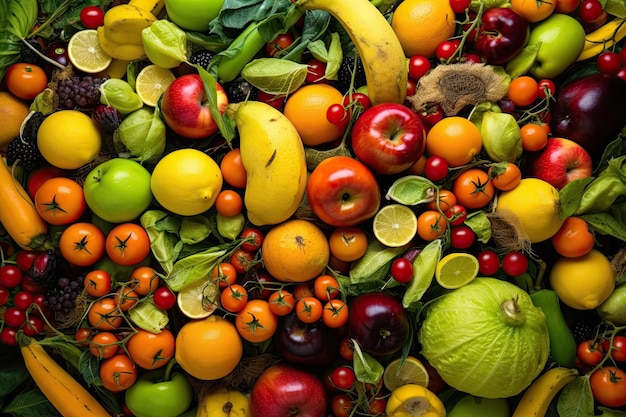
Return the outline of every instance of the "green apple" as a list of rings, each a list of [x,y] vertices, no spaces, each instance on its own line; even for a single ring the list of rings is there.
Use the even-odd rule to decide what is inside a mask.
[[[507,400],[500,398],[494,399],[475,397],[471,395],[466,395],[457,402],[453,408],[447,415],[449,417],[483,417],[487,416],[492,417],[508,417],[511,415],[509,406]]]
[[[530,70],[531,74],[539,78],[553,78],[559,75],[567,68],[576,61],[583,49],[585,41],[585,32],[583,27],[579,21],[570,15],[554,13],[546,19],[540,22],[532,28],[528,43],[530,45],[539,45],[535,61]]]
[[[180,28],[193,31],[206,32],[209,30],[209,22],[217,16],[225,0],[165,0],[165,6],[168,18]]]
[[[96,215],[107,222],[116,223],[128,222],[134,220],[148,208],[152,201],[152,195],[150,186],[151,175],[147,169],[137,162],[124,158],[114,158],[97,165],[87,176],[83,186],[86,203],[91,211]]]

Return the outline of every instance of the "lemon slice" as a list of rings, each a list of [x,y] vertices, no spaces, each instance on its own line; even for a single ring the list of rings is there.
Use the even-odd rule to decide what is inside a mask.
[[[408,384],[414,384],[426,387],[429,382],[429,375],[427,370],[420,360],[412,356],[408,356],[403,360],[402,358],[398,358],[389,363],[386,367],[383,374],[383,383],[390,392],[401,386]]]
[[[178,306],[183,314],[192,319],[199,319],[208,317],[217,309],[219,292],[217,284],[212,280],[200,279],[183,288],[178,292],[177,301]]]
[[[106,69],[112,63],[112,57],[105,53],[101,48],[98,39],[97,31],[94,29],[86,29],[75,33],[69,40],[67,49],[69,60],[75,68],[87,73],[97,73]]]
[[[417,231],[417,217],[411,209],[401,204],[390,204],[380,209],[375,216],[373,222],[373,231],[376,238],[384,245],[391,247],[400,247],[410,242],[414,237]]]
[[[435,270],[435,279],[443,288],[450,289],[457,289],[471,282],[478,275],[479,267],[479,263],[477,259],[474,255],[467,253],[452,253],[443,257],[438,263]]]
[[[135,87],[137,93],[146,106],[156,107],[158,100],[175,78],[173,72],[168,69],[162,68],[152,64],[147,66],[141,70],[137,76]]]

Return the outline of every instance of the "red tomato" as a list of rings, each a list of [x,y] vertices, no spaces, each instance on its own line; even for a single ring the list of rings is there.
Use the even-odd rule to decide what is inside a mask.
[[[82,222],[74,223],[67,227],[62,233],[59,242],[59,247],[61,254],[65,260],[74,265],[79,266],[90,266],[97,262],[104,255],[105,249],[105,235],[97,226],[90,223]]]
[[[356,381],[356,376],[354,370],[347,366],[343,365],[337,367],[333,369],[330,376],[332,384],[337,388],[341,389],[346,391],[352,388]]]
[[[93,297],[96,298],[103,296],[111,292],[112,286],[112,282],[110,274],[104,270],[96,269],[89,272],[85,275],[84,282],[84,287],[88,294]]]
[[[103,360],[100,364],[99,374],[104,388],[114,393],[123,391],[131,387],[137,379],[138,375],[138,371],[130,357],[125,354],[117,354],[109,358]]]
[[[605,353],[599,343],[593,340],[588,340],[580,343],[577,347],[577,355],[580,360],[584,363],[588,365],[597,365],[603,358]]]
[[[615,408],[626,406],[626,372],[614,366],[606,366],[592,373],[590,380],[591,389],[594,397],[599,403],[605,406]]]
[[[324,304],[322,315],[322,320],[325,325],[330,328],[338,328],[343,326],[347,323],[349,314],[348,306],[343,300],[337,299],[332,299]]]
[[[129,266],[137,264],[144,260],[150,253],[151,248],[149,236],[143,227],[134,223],[123,223],[114,227],[108,234],[106,238],[105,245],[106,253],[113,262],[119,265],[125,266]]]
[[[44,70],[40,67],[36,65],[28,63],[15,63],[9,67],[4,78],[9,91],[19,98],[26,100],[32,100],[48,86],[48,78]]]
[[[241,246],[242,249],[249,252],[253,252],[257,251],[261,247],[264,237],[262,232],[258,228],[252,227],[247,227],[241,232],[239,237],[245,240]]]
[[[96,6],[84,6],[80,13],[80,18],[82,25],[86,28],[91,29],[95,29],[104,24],[104,12],[100,7]]]
[[[75,222],[82,216],[87,207],[82,186],[72,179],[63,177],[56,177],[46,181],[40,186],[35,195],[34,203],[38,212],[43,219],[50,224],[55,225],[63,225]]]
[[[611,357],[618,362],[626,362],[626,337],[617,335],[618,336],[614,336],[612,343],[608,340],[605,340],[602,345],[603,350],[610,353]]]
[[[284,316],[292,312],[294,308],[295,304],[295,299],[291,293],[284,289],[274,291],[269,297],[268,302],[271,310],[275,315],[280,316]]]
[[[315,297],[323,301],[333,299],[339,296],[341,288],[337,279],[331,275],[321,275],[314,279],[313,284],[313,290]]]
[[[176,303],[177,298],[175,294],[166,286],[161,286],[154,291],[153,298],[154,304],[158,307],[164,310],[168,310],[173,307]]]

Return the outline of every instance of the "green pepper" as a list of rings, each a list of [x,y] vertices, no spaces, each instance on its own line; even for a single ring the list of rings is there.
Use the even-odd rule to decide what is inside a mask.
[[[626,196],[626,155],[621,157],[609,160],[606,168],[601,172],[599,176],[590,183],[586,188],[584,192],[579,206],[575,214],[578,215],[603,212],[609,209],[619,197]]]
[[[178,372],[172,372],[175,362],[172,358],[166,367],[147,372],[139,377],[137,381],[125,392],[126,405],[136,417],[176,417],[188,410],[192,403],[194,394],[193,389],[185,374]]]

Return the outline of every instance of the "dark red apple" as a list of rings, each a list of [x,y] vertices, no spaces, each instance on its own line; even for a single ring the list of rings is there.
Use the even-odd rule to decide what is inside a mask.
[[[374,216],[380,206],[381,196],[377,180],[368,167],[361,162],[353,158],[344,156],[334,156],[324,160],[314,168],[307,181],[307,197],[313,213],[327,224],[338,227],[352,226],[360,223]]]
[[[479,55],[483,57],[488,64],[500,65],[505,63],[514,57],[521,51],[525,44],[529,35],[529,22],[511,8],[492,7],[486,10],[483,14],[479,31],[475,43],[475,48]]]
[[[582,146],[571,140],[564,138],[550,138],[544,148],[537,152],[530,154],[526,164],[528,176],[541,179],[560,189],[573,180],[581,178],[587,178],[591,176],[593,171],[593,163],[590,155]]]
[[[175,79],[164,92],[161,104],[161,111],[168,126],[176,133],[185,138],[194,139],[200,139],[209,137],[218,131],[218,126],[210,111],[201,77],[197,74],[186,74]],[[217,105],[219,112],[223,114],[228,102],[227,96],[222,86],[218,82],[216,86],[217,96]]]
[[[250,393],[250,409],[251,417],[325,417],[328,403],[324,385],[318,377],[307,371],[285,364],[277,364],[266,369],[256,381]]]
[[[591,156],[594,161],[598,161],[607,145],[617,138],[618,134],[625,125],[626,115],[626,82],[615,75],[598,73],[581,77],[558,89],[555,95],[555,105],[551,112],[551,128],[553,136],[568,138],[580,144]]]
[[[352,147],[356,157],[373,171],[380,174],[389,175],[399,173],[407,169],[412,165],[422,156],[425,146],[425,129],[421,119],[417,114],[404,105],[393,103],[381,103],[366,109],[356,121],[352,130],[351,139]]]

